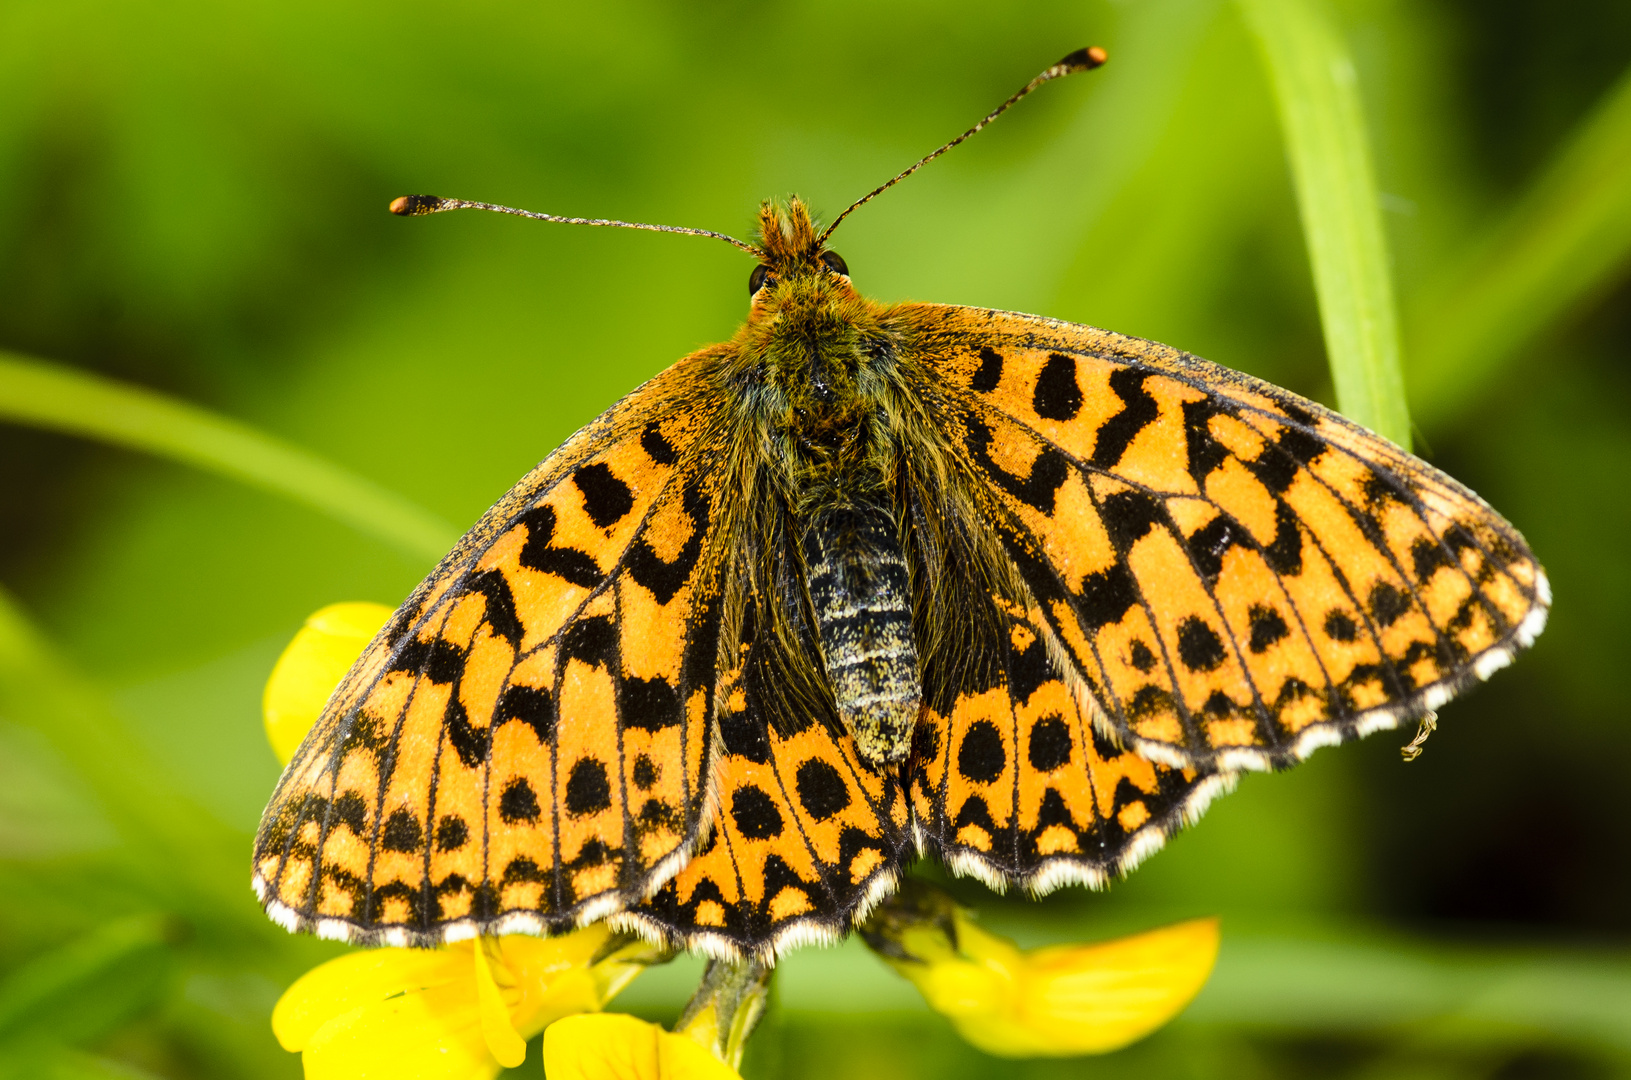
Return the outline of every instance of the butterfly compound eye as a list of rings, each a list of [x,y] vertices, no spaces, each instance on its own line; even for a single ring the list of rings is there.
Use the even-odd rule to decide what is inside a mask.
[[[835,273],[845,276],[849,276],[849,270],[843,258],[833,251],[823,251],[820,257],[822,263]]]
[[[755,294],[768,284],[774,283],[774,279],[769,266],[761,264],[754,268],[751,274],[749,284],[750,296]]]

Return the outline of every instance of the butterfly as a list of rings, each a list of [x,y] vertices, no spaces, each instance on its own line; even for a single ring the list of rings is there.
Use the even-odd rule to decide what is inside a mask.
[[[892,889],[919,852],[998,887],[1100,886],[1154,850],[1245,770],[1287,767],[1318,748],[1419,719],[1506,663],[1541,631],[1550,599],[1545,575],[1517,530],[1455,480],[1318,404],[1161,344],[1005,310],[866,300],[826,239],[850,211],[975,132],[1044,81],[1103,63],[1103,52],[1084,49],[1053,66],[973,128],[852,206],[819,233],[802,201],[761,207],[758,246],[713,233],[755,255],[748,317],[732,340],[683,357],[572,436],[490,509],[398,610],[345,678],[280,780],[255,839],[254,885],[270,916],[288,928],[365,944],[426,946],[479,934],[552,934],[599,918],[711,956],[771,958],[798,943],[838,938]],[[392,205],[407,215],[476,205],[556,221],[582,221],[418,195]]]

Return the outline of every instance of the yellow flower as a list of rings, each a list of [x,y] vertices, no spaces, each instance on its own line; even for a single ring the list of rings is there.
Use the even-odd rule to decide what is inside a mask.
[[[286,765],[309,729],[315,723],[333,691],[393,610],[367,601],[331,604],[309,617],[278,659],[263,693],[263,715],[268,738],[279,760]]]
[[[741,1080],[735,1066],[740,1064],[746,1040],[761,1017],[767,1002],[772,970],[756,958],[735,961],[714,960],[708,965],[697,993],[688,1004],[673,1033],[632,1017],[612,1014],[574,1016],[556,1022],[545,1031],[543,1056],[547,1080]]]
[[[547,1080],[740,1080],[739,1074],[702,1043],[685,1033],[674,1033],[626,1014],[602,1014],[570,1016],[547,1027],[543,1042],[543,1061]]]
[[[1109,1052],[1145,1036],[1174,1017],[1201,990],[1215,962],[1219,939],[1217,919],[1199,919],[1104,943],[1058,945],[1027,951],[979,926],[942,891],[923,882],[908,880],[900,893],[880,907],[862,931],[867,942],[891,967],[914,983],[932,1007],[948,1017],[967,1041],[991,1054],[1008,1057],[1065,1056]]]
[[[656,949],[598,924],[562,936],[544,939],[517,935],[463,942],[432,950],[385,948],[352,952],[321,965],[297,980],[278,1002],[271,1017],[274,1033],[286,1050],[302,1053],[307,1080],[365,1080],[376,1077],[397,1080],[489,1080],[503,1067],[516,1067],[524,1060],[526,1040],[560,1017],[599,1009],[658,955]]]

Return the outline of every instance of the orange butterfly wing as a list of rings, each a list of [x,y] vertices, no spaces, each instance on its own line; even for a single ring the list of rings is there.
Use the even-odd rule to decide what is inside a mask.
[[[262,820],[255,847],[255,886],[272,917],[289,927],[362,943],[426,945],[479,932],[550,932],[622,909],[677,872],[705,827],[719,648],[719,554],[710,542],[724,486],[702,460],[716,406],[696,372],[711,359],[707,351],[685,359],[632,393],[554,452],[483,517],[370,644],[286,769]]]
[[[830,690],[804,699],[788,693],[789,673],[775,658],[786,644],[764,612],[778,600],[748,587],[751,600],[741,622],[736,661],[720,680],[719,755],[716,774],[717,806],[711,830],[689,863],[647,900],[614,919],[667,941],[717,956],[738,957],[751,952],[767,959],[804,943],[836,941],[849,931],[852,919],[892,891],[910,843],[907,800],[898,776],[875,769],[857,755],[853,738],[838,719]],[[798,573],[787,557],[786,537],[748,554],[775,568],[762,580],[793,583]],[[813,651],[814,627],[802,622],[793,631]]]
[[[1545,576],[1518,532],[1457,482],[1342,417],[1288,392],[1155,343],[1037,317],[951,306],[908,305],[898,309],[931,376],[921,389],[937,422],[958,442],[986,502],[987,516],[1045,618],[1045,628],[1078,690],[1116,739],[1154,761],[1226,770],[1269,767],[1298,760],[1315,748],[1420,717],[1500,667],[1540,632],[1550,599]]]
[[[986,689],[960,694],[946,717],[927,709],[916,734],[911,795],[917,832],[955,872],[972,875],[1000,890],[1013,882],[1038,895],[1072,882],[1102,888],[1112,875],[1127,873],[1177,829],[1199,817],[1211,799],[1232,787],[1234,777],[1205,770],[1172,768],[1113,745],[1084,714],[1048,648],[1041,612],[1008,608],[1002,658]]]

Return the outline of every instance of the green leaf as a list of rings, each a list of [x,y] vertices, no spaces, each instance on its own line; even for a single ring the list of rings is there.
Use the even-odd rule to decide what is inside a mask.
[[[1410,423],[1401,368],[1398,322],[1376,186],[1353,62],[1331,16],[1317,0],[1238,0],[1238,5],[1259,47],[1273,86],[1308,249],[1339,411],[1407,449],[1410,444]]]
[[[1489,383],[1507,363],[1534,347],[1545,331],[1586,299],[1610,286],[1631,259],[1631,70],[1627,71],[1508,214],[1489,228],[1437,282],[1424,289],[1421,302],[1413,304],[1411,390],[1424,424],[1448,421],[1472,398],[1471,388]]]
[[[414,557],[438,560],[457,541],[457,533],[445,522],[401,497],[312,454],[234,420],[150,390],[0,350],[0,419],[79,435],[161,456],[280,494],[325,513]]]

